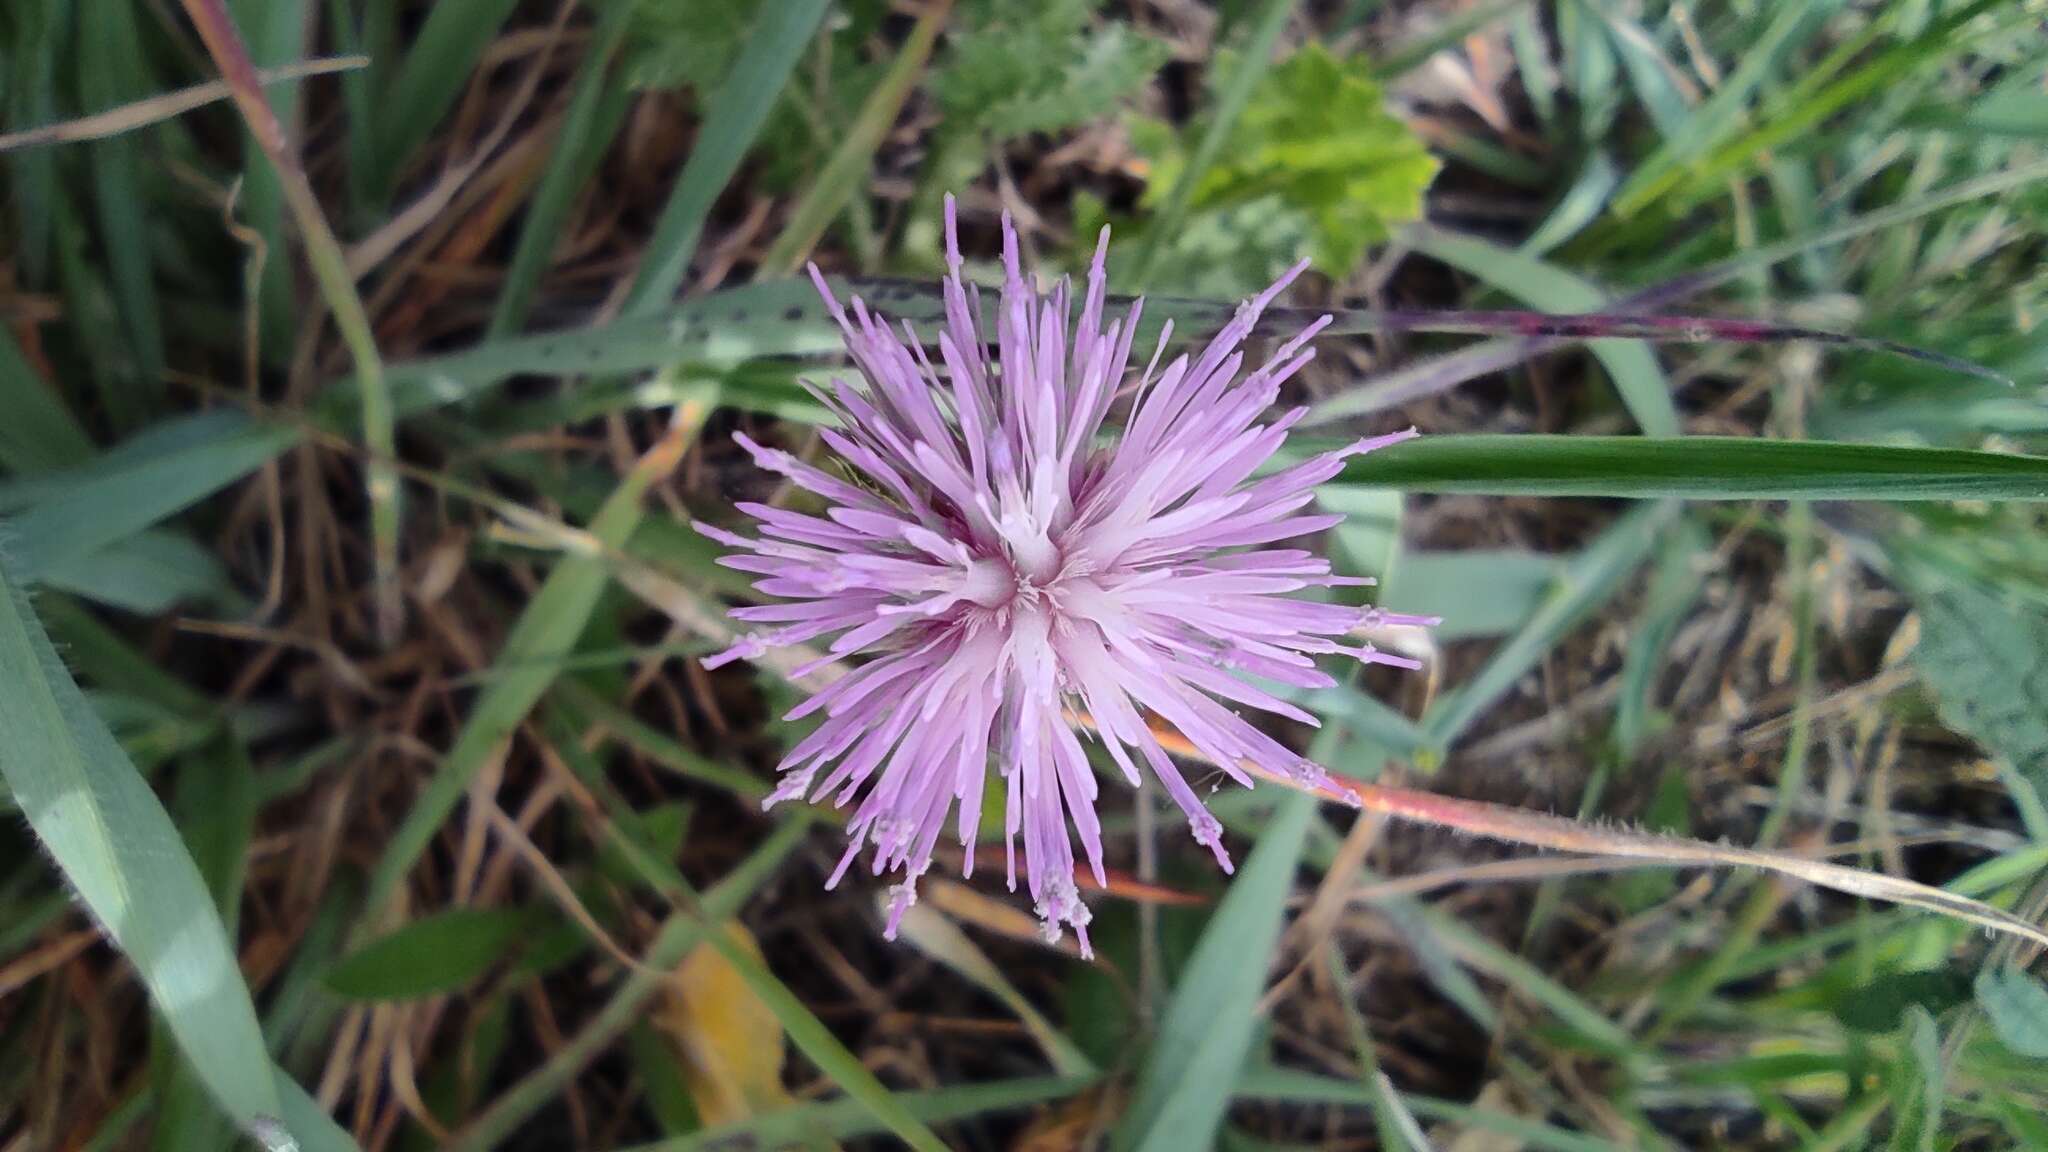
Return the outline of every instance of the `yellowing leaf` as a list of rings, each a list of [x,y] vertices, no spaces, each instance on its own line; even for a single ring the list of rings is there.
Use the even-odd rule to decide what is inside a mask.
[[[704,1126],[711,1127],[742,1120],[756,1113],[779,1110],[793,1103],[781,1080],[787,1038],[774,1012],[751,991],[742,975],[711,944],[701,944],[679,966],[654,1023],[675,1046],[683,1068],[685,1083]],[[734,923],[726,929],[733,944],[759,958],[759,945],[744,928]]]

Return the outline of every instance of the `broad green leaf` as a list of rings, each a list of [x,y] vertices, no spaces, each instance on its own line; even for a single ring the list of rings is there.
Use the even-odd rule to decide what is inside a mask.
[[[51,570],[75,563],[128,538],[243,477],[277,455],[298,438],[293,430],[255,422],[233,410],[217,410],[164,423],[91,461],[68,470],[0,487],[0,507],[25,494],[29,502],[12,518],[12,570],[16,578],[34,582]]]
[[[1420,217],[1423,197],[1439,166],[1417,137],[1386,109],[1384,98],[1363,57],[1339,58],[1319,43],[1310,43],[1267,72],[1251,95],[1212,165],[1196,174],[1189,207],[1198,212],[1278,195],[1283,205],[1305,213],[1314,227],[1313,258],[1318,270],[1337,278],[1348,274],[1370,246],[1387,239],[1391,227]],[[1165,199],[1191,162],[1174,135],[1149,137],[1165,147],[1149,157],[1152,201]]]
[[[1349,460],[1339,482],[1394,487],[1421,492],[1545,496],[1596,496],[1635,499],[1681,498],[1707,500],[1785,499],[1894,501],[1988,499],[2048,501],[2048,458],[1977,451],[1721,437],[1658,438],[1543,435],[1442,435],[1423,437]]]
[[[1179,979],[1113,1146],[1119,1149],[1164,1152],[1210,1147],[1251,1049],[1258,1021],[1257,1002],[1266,984],[1268,961],[1283,925],[1285,907],[1316,805],[1311,796],[1287,791],[1244,866],[1217,907]]]
[[[457,908],[418,919],[366,944],[344,957],[326,974],[325,984],[337,994],[360,1000],[403,1000],[457,991],[473,983],[509,955],[517,951],[537,925],[532,910],[510,908]]]
[[[0,774],[37,835],[102,929],[131,961],[174,1038],[200,1079],[238,1125],[251,1132],[278,1119],[282,1108],[253,1006],[214,900],[166,812],[73,682],[13,579],[10,566],[0,569],[0,733]]]
[[[1916,570],[1906,581],[1921,618],[1921,633],[1914,655],[1917,668],[1933,688],[1943,721],[2012,765],[2037,791],[2048,790],[2048,613],[1982,587],[1962,576],[1944,577]]]
[[[2048,986],[2024,971],[2003,969],[1985,971],[1978,976],[1974,986],[1977,1004],[1983,1010],[1999,1040],[2009,1049],[2024,1056],[2048,1059]]]

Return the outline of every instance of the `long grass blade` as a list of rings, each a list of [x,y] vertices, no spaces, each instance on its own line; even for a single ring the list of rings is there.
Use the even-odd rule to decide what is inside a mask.
[[[1702,500],[1793,499],[1891,501],[1994,499],[2025,501],[2048,500],[2048,458],[1989,452],[1844,443],[1779,441],[1723,437],[1647,438],[1643,437],[1450,435],[1428,436],[1350,461],[1340,482],[1392,487],[1416,492]]]
[[[759,267],[762,276],[787,276],[796,272],[824,232],[864,182],[883,137],[894,124],[924,67],[951,11],[952,0],[940,0],[927,6],[890,66],[874,88],[842,140],[824,164]]]
[[[171,1033],[203,1084],[241,1128],[259,1136],[278,1124],[282,1108],[250,996],[213,898],[170,818],[67,672],[21,591],[0,567],[0,732],[0,775],[38,836],[100,927],[132,962]]]
[[[1293,0],[1265,0],[1258,10],[1249,40],[1232,73],[1220,91],[1213,109],[1208,112],[1208,125],[1158,212],[1153,217],[1135,261],[1132,278],[1140,285],[1146,284],[1174,233],[1178,231],[1190,207],[1197,188],[1217,159],[1260,81],[1272,65],[1273,51],[1294,7]]]
[[[829,6],[828,0],[785,0],[760,8],[755,25],[731,71],[707,103],[704,128],[647,245],[623,311],[631,317],[660,311],[682,286],[712,204],[731,179],[757,135]]]
[[[1252,1045],[1257,1022],[1257,1003],[1266,981],[1268,960],[1283,923],[1285,904],[1316,807],[1310,797],[1297,794],[1284,799],[1208,924],[1177,984],[1113,1147],[1161,1152],[1210,1147]]]

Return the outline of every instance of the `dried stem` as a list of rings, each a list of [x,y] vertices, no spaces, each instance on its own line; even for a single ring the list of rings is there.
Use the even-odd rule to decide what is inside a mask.
[[[1329,778],[1314,794],[1401,820],[1440,827],[1507,842],[1574,853],[1650,861],[1673,867],[1748,867],[1863,897],[1928,910],[2048,946],[2048,930],[1988,904],[1924,884],[1798,856],[1652,834],[1619,827],[1595,825],[1506,806],[1347,779]],[[1290,787],[1301,788],[1297,783],[1261,772],[1256,775]]]

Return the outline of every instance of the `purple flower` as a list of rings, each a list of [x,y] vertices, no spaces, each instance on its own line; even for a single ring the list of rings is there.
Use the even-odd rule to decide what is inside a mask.
[[[1146,725],[1150,711],[1240,784],[1251,785],[1247,767],[1318,785],[1323,771],[1247,722],[1229,705],[1242,705],[1314,725],[1314,717],[1247,678],[1306,689],[1333,685],[1313,657],[1331,653],[1370,663],[1417,666],[1352,637],[1376,627],[1429,625],[1433,620],[1292,597],[1305,587],[1355,584],[1308,550],[1274,545],[1331,528],[1341,517],[1308,511],[1317,485],[1337,475],[1346,457],[1414,436],[1413,430],[1367,439],[1255,478],[1304,411],[1260,423],[1329,317],[1311,325],[1247,375],[1240,343],[1306,262],[1248,302],[1199,354],[1162,363],[1171,322],[1137,382],[1124,383],[1143,301],[1104,327],[1106,228],[1069,344],[1070,282],[1043,297],[1025,281],[1010,220],[1004,218],[1004,283],[992,342],[982,332],[979,290],[962,285],[953,201],[946,200],[946,317],[934,361],[906,322],[900,338],[856,298],[847,312],[812,268],[865,385],[839,380],[822,400],[840,424],[820,433],[854,479],[844,479],[738,435],[757,462],[823,499],[823,517],[750,503],[738,506],[759,521],[759,540],[699,524],[708,536],[743,551],[722,562],[760,576],[756,590],[783,602],[735,610],[734,617],[761,627],[706,666],[832,636],[823,664],[861,652],[874,657],[822,689],[789,715],[824,714],[822,723],[786,755],[771,804],[804,796],[859,802],[832,886],[868,844],[875,874],[901,871],[888,928],[891,937],[952,816],[970,871],[991,759],[1004,796],[1008,882],[1014,891],[1019,836],[1028,886],[1049,941],[1071,924],[1086,952],[1088,914],[1074,884],[1076,837],[1099,886],[1104,881],[1096,781],[1070,710],[1079,711],[1131,786],[1147,765],[1227,872],[1221,827]],[[1120,437],[1098,437],[1113,410],[1122,413]]]

